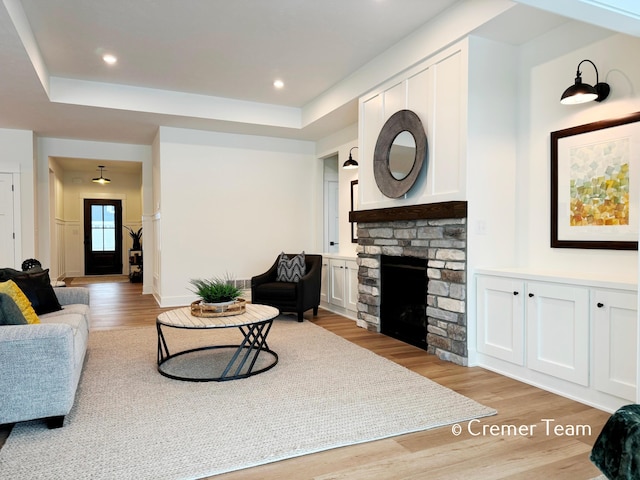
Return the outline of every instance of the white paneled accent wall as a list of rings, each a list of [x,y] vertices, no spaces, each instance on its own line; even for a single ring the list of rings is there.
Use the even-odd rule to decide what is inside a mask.
[[[360,166],[359,170],[360,192],[360,210],[466,199],[466,157],[463,148],[463,135],[466,131],[464,127],[466,122],[466,100],[467,42],[463,41],[430,58],[386,83],[381,87],[360,98]],[[376,186],[373,170],[373,153],[381,128],[390,116],[402,109],[410,109],[418,115],[427,134],[428,150],[427,169],[419,177],[413,188],[402,199],[391,199],[384,196]]]

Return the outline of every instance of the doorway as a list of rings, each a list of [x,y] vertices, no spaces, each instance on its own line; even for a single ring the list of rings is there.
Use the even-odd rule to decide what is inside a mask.
[[[327,253],[339,253],[339,185],[338,162],[338,156],[335,155],[324,159],[324,170],[323,174],[324,178],[324,251]]]
[[[85,275],[100,275],[123,274],[122,255],[122,200],[84,199],[84,241]]]
[[[16,267],[18,258],[16,254],[16,245],[14,221],[14,200],[13,175],[9,173],[0,173],[0,265]]]

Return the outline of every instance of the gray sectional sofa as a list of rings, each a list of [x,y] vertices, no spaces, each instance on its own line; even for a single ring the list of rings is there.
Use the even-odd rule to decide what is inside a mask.
[[[86,353],[90,322],[89,289],[81,287],[62,287],[53,289],[63,310],[39,315],[40,324],[17,325],[5,325],[0,327],[0,424],[12,423],[37,419],[45,419],[50,428],[62,427],[65,417],[72,408]]]

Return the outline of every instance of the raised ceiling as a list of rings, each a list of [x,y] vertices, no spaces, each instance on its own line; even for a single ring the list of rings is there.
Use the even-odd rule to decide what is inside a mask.
[[[159,125],[314,140],[357,122],[357,98],[363,91],[335,100],[330,92],[363,69],[367,64],[416,31],[422,30],[440,15],[465,3],[475,8],[481,0],[95,0],[2,0],[0,7],[0,61],[4,70],[0,78],[0,128],[32,130],[39,136],[144,144],[150,144]],[[509,19],[482,33],[502,41],[523,42],[567,20],[561,15],[503,0],[493,0],[493,4],[503,4]],[[119,61],[112,67],[100,60],[105,51],[116,55]],[[274,79],[284,80],[284,89],[273,89]]]

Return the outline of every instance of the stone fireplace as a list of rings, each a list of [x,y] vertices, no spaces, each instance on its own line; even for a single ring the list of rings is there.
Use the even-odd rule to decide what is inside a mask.
[[[381,332],[380,310],[381,288],[381,256],[413,257],[427,260],[426,316],[427,320],[426,350],[440,358],[461,365],[467,365],[466,271],[467,207],[466,202],[445,202],[439,203],[350,212],[350,220],[357,222],[358,242],[358,325],[373,331]]]

